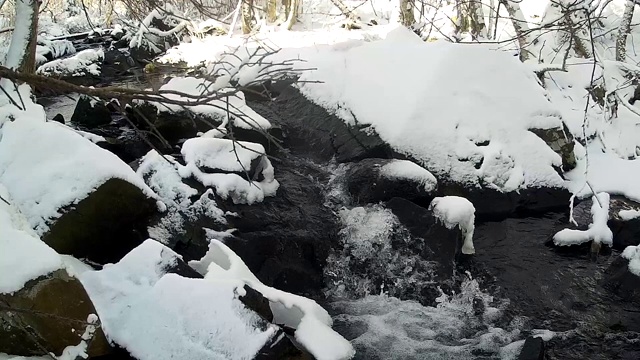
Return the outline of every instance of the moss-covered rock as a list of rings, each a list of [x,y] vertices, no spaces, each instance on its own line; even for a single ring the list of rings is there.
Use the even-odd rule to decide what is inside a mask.
[[[548,146],[562,158],[562,167],[563,171],[568,171],[574,169],[576,166],[576,161],[574,151],[574,139],[567,127],[563,123],[562,127],[546,129],[531,129],[529,130],[546,142]]]
[[[85,330],[89,315],[97,313],[83,286],[77,278],[69,276],[66,270],[62,269],[30,281],[20,290],[13,294],[0,294],[0,352],[25,356],[45,355],[50,352],[60,356],[65,347],[77,345],[81,342],[81,337]],[[97,328],[86,352],[92,357],[108,354],[111,349],[101,329]]]

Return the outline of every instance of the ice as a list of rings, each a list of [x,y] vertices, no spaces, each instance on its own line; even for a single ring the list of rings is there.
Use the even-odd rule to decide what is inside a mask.
[[[143,193],[152,198],[156,198],[155,194],[130,167],[109,151],[100,148],[70,129],[55,123],[47,122],[42,107],[31,102],[29,92],[26,87],[21,87],[22,97],[27,107],[27,111],[21,111],[8,104],[0,107],[0,181],[6,188],[13,199],[13,203],[27,219],[32,228],[40,235],[47,231],[51,222],[60,216],[60,209],[83,199],[110,178],[119,178],[139,187]]]
[[[0,182],[0,221],[0,268],[0,290],[0,294],[10,294],[21,289],[28,281],[47,274],[64,267],[61,257],[56,252],[38,238],[25,218],[13,204],[13,200],[4,186]]]
[[[596,243],[612,246],[613,242],[613,234],[607,224],[609,217],[609,209],[610,197],[608,193],[599,193],[592,198],[593,203],[591,208],[592,220],[588,230],[564,229],[555,234],[553,238],[554,244],[561,246],[576,245],[593,240]]]
[[[621,256],[629,261],[628,268],[631,273],[637,276],[640,276],[640,245],[638,246],[630,246],[626,247]]]
[[[430,192],[436,189],[437,185],[437,180],[429,171],[410,161],[406,160],[393,160],[381,167],[381,175],[391,179],[405,179],[414,181],[419,183],[423,186],[425,191]]]
[[[103,329],[109,338],[125,348],[137,359],[146,360],[171,358],[188,359],[251,359],[262,346],[277,331],[273,325],[261,330],[258,325],[260,319],[258,315],[246,309],[237,299],[237,282],[213,282],[202,279],[187,279],[174,274],[164,274],[166,268],[174,264],[177,255],[167,248],[152,240],[148,240],[128,254],[117,264],[107,265],[100,271],[83,273],[81,279],[101,318]]]
[[[464,198],[455,196],[447,196],[443,197],[438,197],[432,200],[429,209],[433,212],[434,216],[440,220],[448,229],[459,227],[464,237],[464,241],[462,249],[462,254],[474,254],[475,252],[473,241],[475,214],[475,209],[472,203],[468,200]]]

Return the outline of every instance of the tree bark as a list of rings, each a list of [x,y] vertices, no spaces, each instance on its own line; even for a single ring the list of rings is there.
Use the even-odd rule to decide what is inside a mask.
[[[286,26],[287,30],[291,30],[293,26],[297,21],[297,17],[299,8],[299,4],[300,0],[289,0],[289,5],[286,22]]]
[[[484,19],[484,14],[482,8],[482,2],[479,0],[457,0],[456,6],[457,14],[457,20],[456,29],[457,33],[469,32],[474,40],[478,39],[480,37],[486,37],[486,25]]]
[[[267,22],[272,23],[276,21],[277,19],[277,0],[267,0],[267,14],[266,19],[267,17]]]
[[[526,20],[521,10],[520,3],[513,3],[508,0],[499,0],[502,5],[504,6],[508,13],[520,48],[520,61],[527,61],[530,57],[530,52],[526,49],[531,43],[529,39],[530,31]]]
[[[402,25],[406,27],[412,27],[415,23],[414,10],[415,4],[415,0],[400,0],[400,18]]]
[[[634,12],[635,4],[634,0],[627,0],[625,5],[625,9],[620,23],[618,35],[616,41],[616,60],[622,62],[626,60],[626,49],[627,37],[630,32],[630,27]]]
[[[6,62],[6,66],[24,73],[35,73],[36,56],[37,36],[39,0],[16,0],[15,4],[16,16],[16,24],[7,55]]]
[[[489,0],[489,14],[487,30],[487,39],[491,39],[495,38],[496,24],[497,26],[496,21],[499,17],[498,10],[499,12],[498,4],[496,0]]]
[[[243,2],[242,3],[241,14],[242,12],[242,28],[243,34],[248,34],[252,32],[253,28],[253,0],[239,0]]]

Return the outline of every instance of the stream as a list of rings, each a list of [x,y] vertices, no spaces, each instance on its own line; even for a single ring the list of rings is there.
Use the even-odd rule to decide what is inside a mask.
[[[461,359],[517,359],[525,339],[533,335],[541,336],[546,342],[546,359],[640,359],[640,313],[607,292],[599,283],[606,268],[617,254],[601,255],[597,262],[590,261],[588,252],[561,252],[544,245],[553,234],[567,225],[567,215],[551,213],[541,217],[511,218],[496,222],[477,223],[474,238],[476,254],[468,263],[458,268],[459,291],[453,294],[440,289],[440,284],[429,274],[429,264],[395,254],[387,245],[406,235],[401,226],[391,226],[395,220],[384,207],[377,205],[358,207],[350,205],[336,179],[336,165],[323,163],[292,150],[290,155],[308,166],[295,167],[304,173],[306,168],[314,169],[307,174],[319,179],[328,199],[334,199],[330,206],[339,219],[341,242],[355,244],[349,253],[332,253],[326,270],[326,298],[317,300],[333,315],[335,329],[354,344],[357,352],[356,359]],[[39,98],[49,120],[60,112],[68,122],[73,112],[77,95]],[[368,273],[361,273],[344,265],[349,256],[361,256],[370,260],[373,271],[390,274],[387,278],[394,283],[372,286],[367,280]],[[440,293],[435,304],[425,305],[415,300],[415,296],[399,298],[388,295],[391,287],[400,295],[418,285]],[[418,266],[423,270],[418,277],[404,278],[405,273],[415,273]],[[337,278],[359,283],[347,286]],[[277,180],[278,163],[274,162]]]

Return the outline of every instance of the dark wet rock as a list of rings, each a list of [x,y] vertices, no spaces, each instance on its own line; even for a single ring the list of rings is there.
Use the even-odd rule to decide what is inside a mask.
[[[531,129],[529,130],[546,142],[548,146],[562,158],[562,170],[566,172],[571,170],[576,167],[576,161],[574,151],[574,140],[571,133],[564,123],[563,123],[562,127],[546,129]]]
[[[101,75],[105,79],[112,79],[121,76],[131,75],[131,68],[140,67],[140,64],[136,63],[129,54],[128,50],[124,49],[111,48],[105,51]]]
[[[294,341],[290,335],[286,334],[284,330],[280,329],[269,339],[253,358],[255,360],[312,360],[315,358],[308,353],[299,349],[294,345]]]
[[[436,218],[431,211],[403,198],[393,198],[385,204],[415,238],[424,239],[425,246],[422,250],[422,256],[427,259],[436,261],[439,267],[438,276],[444,279],[448,279],[453,275],[455,263],[457,259],[463,256],[461,252],[464,239],[461,230],[457,227],[453,229],[449,229]]]
[[[530,337],[525,340],[524,345],[518,357],[518,360],[543,360],[545,356],[545,346],[544,342],[541,338],[537,337]]]
[[[540,215],[550,211],[562,211],[567,209],[571,195],[567,189],[559,188],[532,188],[522,189],[517,192],[503,192],[489,188],[466,188],[458,184],[444,183],[439,182],[438,191],[438,196],[458,196],[466,198],[471,201],[476,210],[476,218],[480,220],[500,220],[513,215],[522,216]]]
[[[613,262],[605,272],[605,275],[601,283],[606,289],[619,296],[626,301],[632,302],[640,306],[640,277],[634,274],[629,271],[629,260],[619,255]]]
[[[264,319],[269,322],[273,322],[273,314],[269,304],[269,300],[264,297],[261,293],[255,290],[247,285],[244,285],[243,290],[245,291],[245,295],[239,296],[239,300],[249,309],[257,313]]]
[[[428,205],[435,196],[435,183],[425,183],[419,180],[402,178],[395,178],[387,176],[381,172],[381,167],[398,160],[380,159],[365,159],[350,165],[346,173],[347,188],[353,200],[358,204],[375,203],[389,200],[395,197],[401,197],[422,204]]]
[[[130,131],[125,131],[118,137],[112,137],[104,136],[105,141],[100,141],[95,144],[100,147],[111,152],[120,158],[123,162],[130,163],[144,156],[151,148],[147,141],[155,142],[151,139],[144,139],[144,135],[132,130]],[[155,147],[160,149],[164,149],[160,144],[156,142]]]
[[[322,107],[313,103],[292,86],[286,86],[279,94],[274,101],[266,103],[249,103],[252,108],[266,118],[282,127],[284,134],[284,147],[318,160],[327,161],[334,157],[340,162],[349,162],[369,158],[391,158],[393,153],[389,146],[377,136],[371,128],[363,125],[349,126],[342,120]]]
[[[56,114],[52,119],[52,121],[54,121],[58,122],[62,124],[65,124],[65,120],[63,115],[61,114]]]
[[[142,242],[146,237],[146,224],[150,216],[157,211],[155,200],[151,199],[144,195],[141,189],[121,179],[111,178],[101,185],[92,193],[84,199],[80,199],[77,204],[70,205],[60,210],[63,214],[51,225],[49,231],[41,237],[47,244],[61,254],[69,254],[79,258],[85,258],[98,263],[116,262],[123,256]]]
[[[219,203],[220,207],[227,211],[236,212],[238,216],[228,217],[229,227],[237,229],[233,236],[225,239],[225,244],[240,256],[254,274],[266,285],[297,294],[318,293],[323,287],[323,269],[330,249],[338,244],[337,237],[338,226],[331,210],[324,205],[324,197],[321,189],[314,179],[325,175],[309,165],[281,154],[275,163],[276,177],[280,184],[276,197],[266,197],[263,202],[251,205],[235,204],[228,202]],[[200,245],[200,252],[207,251]]]
[[[131,57],[138,63],[147,63],[153,60],[158,55],[165,51],[169,48],[178,44],[180,32],[172,33],[167,36],[160,36],[153,32],[150,31],[145,33],[144,39],[141,44],[131,47],[130,48]],[[179,24],[175,23],[167,23],[165,19],[153,18],[149,25],[150,30],[151,29],[161,30],[159,33],[171,30]]]
[[[79,99],[70,121],[86,129],[90,129],[108,124],[112,121],[111,112],[107,107],[105,102],[100,100],[97,101],[83,94]]]
[[[46,355],[50,352],[59,356],[67,346],[78,345],[81,341],[80,336],[84,333],[89,315],[97,313],[85,290],[79,280],[68,275],[66,270],[62,269],[30,281],[20,290],[11,295],[7,294],[0,294],[0,302],[3,306],[0,310],[0,352],[15,355],[29,356]],[[94,357],[108,354],[111,349],[102,331],[99,327],[95,333],[87,352],[89,356]]]

